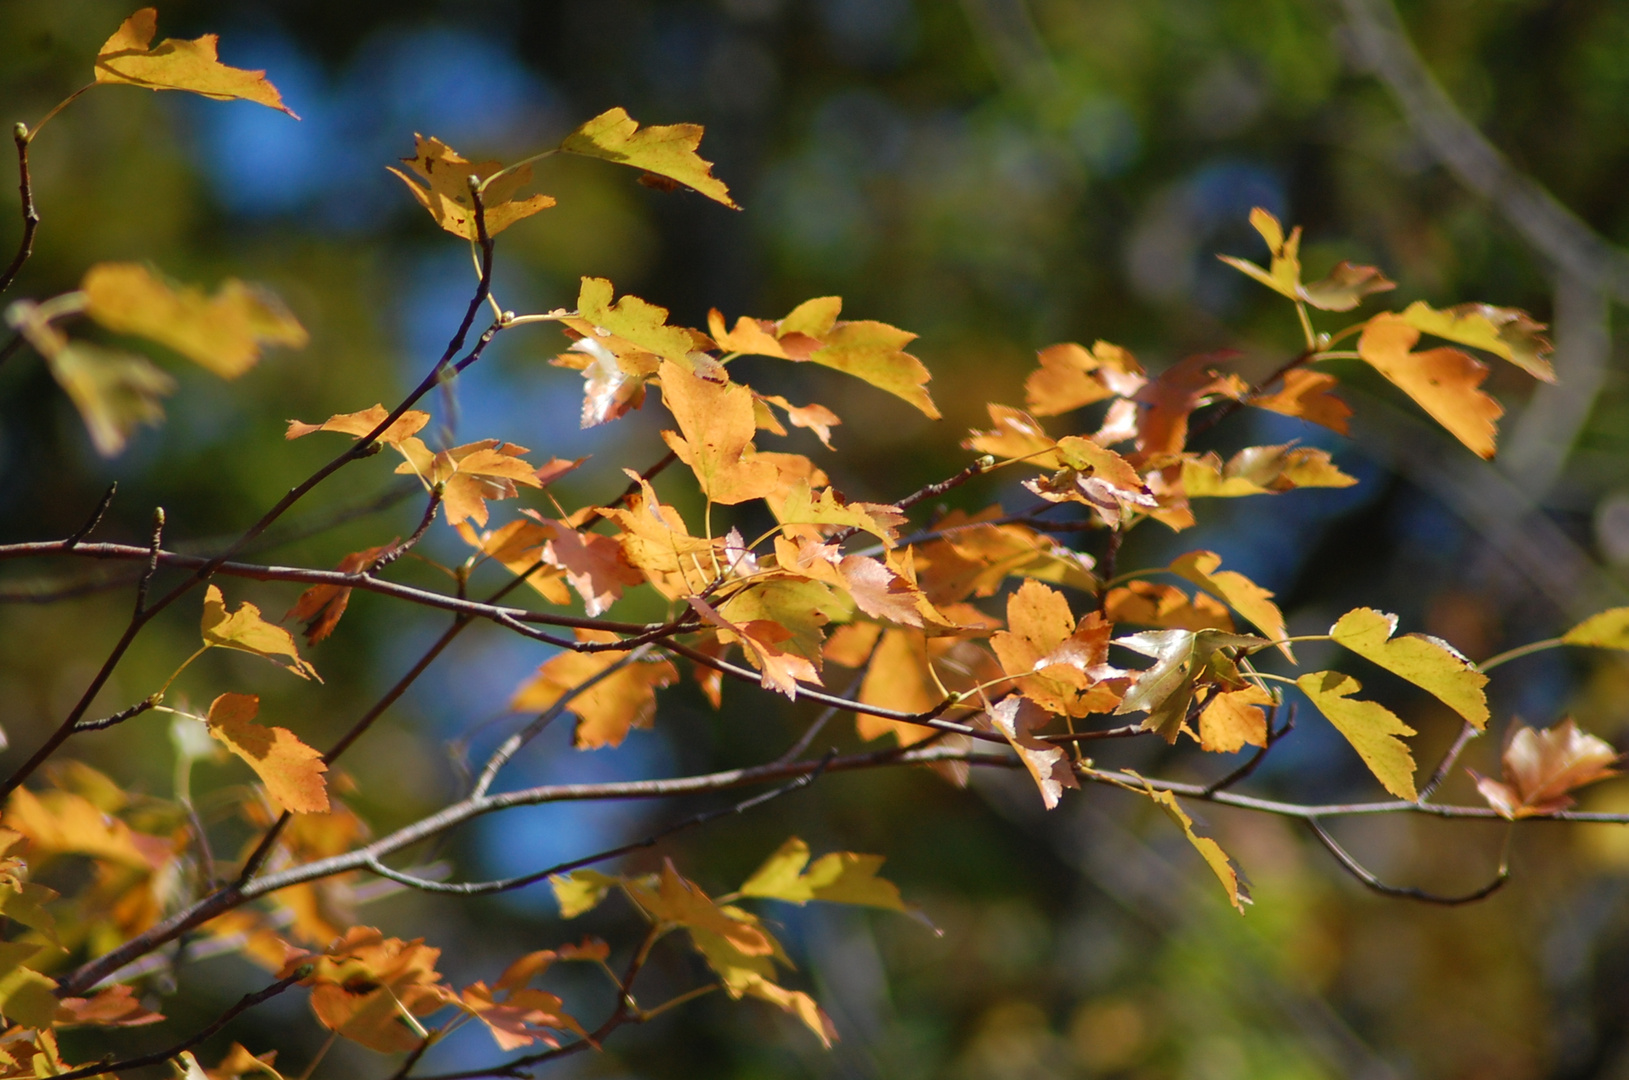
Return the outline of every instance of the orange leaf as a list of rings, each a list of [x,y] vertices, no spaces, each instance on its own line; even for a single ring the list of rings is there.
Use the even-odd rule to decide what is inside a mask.
[[[1147,510],[1158,506],[1157,499],[1133,466],[1118,454],[1088,438],[1067,435],[1057,443],[1055,457],[1063,465],[1050,477],[1043,477],[1024,482],[1025,487],[1050,502],[1074,501],[1090,506],[1109,528],[1117,528],[1125,514],[1140,509]]]
[[[1009,597],[1007,611],[1008,630],[995,633],[989,641],[1006,673],[1012,676],[1023,695],[1048,711],[1076,717],[1112,710],[1121,702],[1121,692],[1107,682],[1125,677],[1127,673],[1106,663],[1111,627],[1098,612],[1091,612],[1076,622],[1063,595],[1038,581],[1027,580]]]
[[[664,401],[683,433],[663,432],[664,437],[679,458],[693,470],[704,493],[711,501],[728,505],[765,497],[777,488],[779,475],[773,464],[753,459],[751,441],[755,428],[752,391],[743,386],[702,377],[666,359],[660,369]]]
[[[330,636],[346,609],[352,588],[323,584],[314,586],[302,593],[296,603],[283,617],[283,621],[294,618],[306,623],[303,632],[309,645],[314,645]],[[347,555],[334,567],[337,572],[349,574],[357,573],[371,566],[380,555],[394,547],[399,541],[399,537],[389,543]]]
[[[479,441],[432,454],[422,441],[415,437],[403,440],[398,447],[406,460],[395,471],[399,474],[417,475],[427,487],[441,485],[447,522],[455,526],[470,518],[483,527],[488,520],[487,500],[513,498],[517,493],[516,484],[537,488],[542,487],[534,468],[519,455],[529,452],[526,448],[493,439]]]
[[[1285,373],[1281,389],[1274,393],[1253,395],[1247,400],[1253,406],[1314,422],[1344,435],[1348,433],[1348,419],[1353,411],[1345,402],[1329,391],[1339,382],[1335,377],[1327,373],[1299,368]]]
[[[1237,355],[1229,350],[1185,358],[1166,370],[1134,396],[1145,408],[1138,420],[1137,451],[1142,454],[1179,453],[1185,448],[1190,414],[1197,408],[1218,397],[1238,400],[1248,388],[1237,375],[1217,373],[1212,364]]]
[[[130,16],[99,50],[95,65],[95,82],[136,85],[155,90],[185,90],[218,100],[247,100],[280,110],[299,120],[298,116],[284,105],[276,88],[264,78],[266,72],[242,70],[221,64],[217,57],[218,36],[210,33],[194,40],[165,39],[156,47],[148,48],[156,32],[157,11],[149,6]]]
[[[1271,695],[1257,686],[1251,685],[1242,690],[1216,692],[1206,701],[1199,717],[1199,738],[1203,750],[1224,753],[1235,753],[1245,745],[1265,746],[1268,734],[1265,713],[1261,707],[1272,703]]]
[[[56,1026],[91,1025],[121,1027],[141,1026],[162,1021],[165,1017],[144,1007],[129,984],[113,984],[100,990],[90,997],[66,997],[59,1000],[56,1018]]]
[[[1499,403],[1479,389],[1489,368],[1462,351],[1446,347],[1411,353],[1422,332],[1399,314],[1382,313],[1368,320],[1357,346],[1360,357],[1401,389],[1453,435],[1484,459],[1494,457],[1498,419],[1505,411]]]
[[[389,166],[386,170],[400,178],[414,197],[444,230],[471,241],[479,237],[469,183],[471,175],[483,181],[504,169],[500,161],[471,162],[439,139],[415,134],[415,157],[400,159],[424,184],[416,181],[403,171]],[[540,194],[517,200],[514,196],[532,180],[531,165],[522,165],[498,177],[481,192],[487,236],[494,236],[514,223],[555,205],[553,197]]]
[[[691,535],[677,509],[659,502],[653,488],[636,473],[626,471],[629,477],[639,483],[640,492],[633,497],[627,509],[610,508],[603,511],[604,516],[621,526],[624,531],[618,539],[629,563],[644,572],[647,578],[664,596],[674,599],[699,590],[714,574],[718,552],[714,543]]]
[[[1263,588],[1236,571],[1220,571],[1221,557],[1213,552],[1195,551],[1179,557],[1170,564],[1170,572],[1187,579],[1222,600],[1276,643],[1285,656],[1293,662],[1294,658],[1290,644],[1282,640],[1287,636],[1282,612],[1272,601],[1273,593]]]
[[[403,1018],[405,1013],[418,1017],[435,1011],[456,998],[451,989],[441,984],[435,966],[440,950],[423,945],[422,938],[411,941],[385,937],[374,928],[353,926],[322,954],[293,953],[281,973],[286,977],[309,962],[313,971],[302,983],[311,987],[310,1005],[323,1026],[378,1052],[391,1053],[415,1050],[422,1037]]]
[[[478,533],[466,522],[460,522],[456,527],[461,537],[474,548],[495,559],[516,575],[527,574],[526,583],[551,603],[562,605],[570,603],[570,594],[561,580],[562,574],[558,567],[538,564],[549,562],[544,549],[556,532],[551,525],[517,519],[495,530]],[[599,613],[590,609],[590,615]]]
[[[350,434],[358,438],[364,437],[386,419],[389,413],[380,403],[366,410],[348,414],[337,414],[320,424],[312,424],[290,419],[285,438],[292,440],[317,431],[332,431]],[[421,430],[430,420],[430,414],[416,410],[407,410],[378,437],[377,442],[394,446]]]
[[[1619,774],[1620,755],[1608,742],[1579,730],[1570,717],[1543,732],[1523,725],[1517,730],[1503,756],[1504,783],[1476,776],[1478,790],[1502,816],[1512,819],[1554,813],[1574,805],[1570,791]]]
[[[288,631],[263,619],[259,608],[245,601],[236,612],[227,613],[223,594],[217,586],[212,584],[207,587],[201,626],[201,636],[206,646],[231,648],[261,656],[305,679],[317,678],[316,670],[299,656],[296,643]]]
[[[1128,350],[1104,341],[1097,341],[1089,352],[1080,345],[1071,343],[1053,345],[1038,352],[1039,368],[1030,374],[1025,382],[1026,404],[1030,412],[1037,416],[1060,415],[1111,396],[1132,397],[1147,383],[1143,370]]]
[[[651,728],[656,709],[655,689],[672,685],[679,677],[672,663],[664,659],[653,662],[635,661],[604,677],[570,699],[565,707],[579,718],[574,740],[578,750],[620,745],[631,728]],[[626,654],[613,651],[582,653],[565,651],[549,660],[511,697],[510,708],[516,711],[544,711],[574,690],[615,666]],[[581,628],[575,632],[579,641],[610,642],[618,640],[615,634]]]
[[[1203,592],[1196,592],[1192,598],[1174,586],[1134,580],[1123,586],[1110,589],[1105,599],[1104,614],[1112,623],[1122,622],[1168,629],[1183,629],[1193,631],[1216,629],[1233,632],[1234,624],[1225,606]]]
[[[209,734],[250,765],[265,785],[269,796],[285,809],[297,813],[316,813],[329,811],[329,801],[323,776],[327,769],[321,754],[281,727],[267,727],[254,722],[259,706],[258,696],[225,692],[212,702],[208,715]]]
[[[727,644],[739,640],[751,663],[761,672],[761,686],[779,691],[795,701],[798,680],[821,685],[818,668],[805,654],[795,650],[781,647],[794,640],[793,632],[780,624],[766,620],[753,620],[739,625],[728,620],[707,602],[696,596],[686,598],[691,606],[704,621],[718,628],[720,641]]]

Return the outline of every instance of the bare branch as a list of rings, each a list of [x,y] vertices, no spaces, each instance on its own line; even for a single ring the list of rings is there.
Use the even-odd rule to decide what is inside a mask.
[[[1446,896],[1429,892],[1413,887],[1399,887],[1384,883],[1349,854],[1322,826],[1316,818],[1308,817],[1307,823],[1317,837],[1345,870],[1370,889],[1383,895],[1414,900],[1442,906],[1457,906],[1485,899],[1503,886],[1510,877],[1508,865],[1502,861],[1495,877],[1487,884],[1469,893],[1457,896]]]
[[[0,275],[0,294],[9,288],[32,253],[33,243],[41,219],[33,199],[28,157],[28,151],[31,135],[27,126],[20,122],[13,127],[13,136],[18,158],[19,184],[23,230],[18,249],[10,264]]]

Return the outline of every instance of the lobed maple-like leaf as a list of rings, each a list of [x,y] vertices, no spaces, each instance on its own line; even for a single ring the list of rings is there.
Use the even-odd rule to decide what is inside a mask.
[[[216,585],[207,586],[200,634],[206,646],[230,648],[261,656],[303,678],[320,680],[314,668],[300,657],[295,641],[288,631],[263,619],[258,607],[245,601],[236,612],[228,613],[223,594]]]
[[[1120,704],[1122,683],[1115,682],[1128,674],[1108,664],[1107,655],[1111,628],[1098,611],[1088,613],[1077,622],[1062,594],[1037,581],[1027,579],[1009,598],[1007,608],[1008,629],[993,634],[989,641],[1005,672],[1014,677],[1019,692],[1045,710],[1074,717],[1109,711]]]
[[[576,317],[564,319],[564,324],[588,339],[599,341],[620,358],[627,353],[629,345],[688,370],[695,366],[690,354],[706,349],[712,344],[706,335],[687,328],[668,324],[668,310],[627,293],[613,302],[614,288],[610,281],[604,278],[582,277]]]
[[[896,885],[876,875],[885,859],[881,856],[841,852],[828,853],[810,864],[810,848],[801,838],[791,837],[742,884],[739,892],[742,896],[782,900],[801,905],[812,900],[878,908],[909,914],[915,910],[902,900]]]
[[[1266,639],[1211,629],[1199,630],[1169,629],[1143,632],[1115,639],[1113,643],[1153,658],[1156,663],[1138,673],[1115,712],[1122,715],[1143,710],[1149,714],[1141,726],[1174,744],[1184,725],[1196,692],[1203,684],[1224,690],[1239,690],[1248,685],[1238,671],[1234,658],[1223,650],[1256,651],[1271,644]]]
[[[207,717],[209,733],[235,755],[245,761],[260,778],[272,800],[284,809],[299,814],[328,812],[330,805],[323,774],[328,770],[320,752],[305,744],[286,728],[265,726],[255,722],[259,707],[259,696],[224,692],[212,702]]]
[[[1266,746],[1268,733],[1264,706],[1272,704],[1272,696],[1259,686],[1251,685],[1241,690],[1216,692],[1207,697],[1198,718],[1198,735],[1202,750],[1213,752],[1235,753],[1245,745]]]
[[[396,167],[386,166],[388,171],[399,178],[440,227],[453,234],[472,241],[480,239],[469,182],[472,175],[479,181],[494,180],[482,186],[481,198],[487,237],[494,236],[513,224],[557,204],[553,197],[539,193],[522,199],[515,196],[533,179],[530,164],[506,170],[498,160],[471,162],[439,139],[415,133],[415,156],[401,160],[422,183]]]
[[[1382,705],[1375,702],[1355,699],[1351,696],[1361,690],[1361,684],[1349,675],[1331,671],[1305,673],[1295,683],[1314,705],[1349,742],[1385,789],[1400,799],[1414,801],[1417,797],[1414,781],[1415,762],[1410,751],[1400,738],[1414,735],[1415,731]]]
[[[1246,393],[1247,386],[1237,375],[1217,372],[1212,365],[1237,354],[1225,351],[1187,357],[1167,369],[1137,392],[1134,399],[1144,407],[1137,419],[1136,449],[1140,455],[1179,454],[1186,445],[1190,414],[1197,408],[1219,398],[1238,400]]]
[[[1479,730],[1485,729],[1489,716],[1485,692],[1487,677],[1450,645],[1440,639],[1420,634],[1409,634],[1393,638],[1398,622],[1398,616],[1360,607],[1345,614],[1331,627],[1330,635],[1337,643],[1434,695]]]
[[[72,340],[47,356],[48,368],[81,414],[94,447],[104,458],[118,455],[139,425],[158,426],[165,419],[160,400],[175,390],[175,380],[141,356]]]
[[[1284,640],[1287,634],[1282,613],[1272,599],[1274,594],[1235,571],[1220,571],[1221,559],[1215,552],[1195,551],[1178,557],[1168,567],[1169,571],[1191,582],[1225,602],[1237,613],[1259,629],[1294,663],[1294,655],[1290,643]]]
[[[310,1004],[321,1025],[374,1051],[388,1053],[411,1051],[419,1045],[422,1036],[403,1017],[426,1015],[457,999],[451,988],[442,984],[435,966],[441,950],[424,945],[422,939],[387,938],[377,929],[355,925],[320,955],[292,950],[281,973],[286,978],[309,964],[310,974],[299,981],[311,988]]]
[[[1056,344],[1038,351],[1038,368],[1027,377],[1025,384],[1026,408],[1036,416],[1060,415],[1110,397],[1132,397],[1146,384],[1146,374],[1129,351],[1105,341],[1098,341],[1088,350],[1075,343]]]
[[[1629,650],[1629,607],[1619,607],[1597,613],[1567,631],[1561,638],[1563,644]]]
[[[246,100],[279,110],[299,120],[298,116],[284,105],[276,88],[265,77],[265,72],[233,68],[219,62],[217,53],[218,35],[206,34],[195,40],[167,39],[150,48],[157,26],[157,9],[149,7],[133,13],[99,49],[95,64],[95,83],[134,84],[151,90],[185,90],[218,100]]]
[[[467,544],[498,562],[517,575],[525,574],[527,584],[550,603],[562,605],[570,603],[570,593],[563,580],[564,574],[558,567],[538,564],[546,562],[545,548],[557,531],[541,522],[517,519],[496,529],[478,532],[467,521],[458,523],[455,527]],[[614,546],[615,540],[604,538]],[[589,615],[600,613],[590,609]]]
[[[680,433],[667,431],[662,434],[672,450],[693,472],[709,501],[729,505],[768,496],[778,485],[778,470],[770,462],[755,460],[751,441],[755,428],[752,391],[742,385],[702,377],[669,360],[664,360],[660,369],[664,402],[680,426]]]
[[[1051,717],[1028,697],[1011,695],[989,707],[985,714],[992,727],[1006,738],[1036,784],[1046,810],[1054,809],[1059,803],[1063,789],[1080,787],[1067,748],[1061,744],[1045,742],[1035,737],[1034,732],[1048,723]]]
[[[1592,783],[1619,775],[1617,767],[1623,756],[1608,742],[1579,730],[1571,717],[1544,731],[1524,726],[1517,729],[1503,755],[1503,782],[1473,774],[1478,789],[1491,806],[1505,818],[1514,819],[1558,812],[1575,804],[1570,792]]]
[[[28,838],[33,858],[39,859],[56,854],[83,855],[140,871],[154,871],[167,861],[167,853],[151,838],[135,832],[123,821],[110,815],[82,795],[62,790],[43,792],[37,795],[20,786],[12,794],[6,804],[4,818],[7,827]]]
[[[695,124],[655,125],[642,128],[619,106],[584,123],[565,138],[559,147],[562,151],[624,164],[678,182],[717,202],[734,209],[741,209],[730,197],[726,184],[711,175],[712,163],[700,158],[696,152],[705,129]]]
[[[846,501],[834,488],[824,487],[817,494],[808,482],[793,482],[779,502],[772,504],[772,508],[786,535],[816,538],[825,530],[821,527],[858,529],[877,537],[886,548],[893,548],[898,536],[898,527],[907,520],[898,507],[886,504]],[[816,526],[810,530],[802,526]]]
[[[1050,502],[1074,501],[1088,505],[1109,528],[1118,528],[1126,514],[1157,507],[1158,501],[1136,469],[1120,455],[1090,439],[1076,436],[1067,436],[1057,442],[1055,453],[1062,466],[1052,476],[1026,481],[1024,487]]]
[[[551,521],[538,517],[539,521],[548,534],[541,551],[541,559],[560,572],[583,601],[586,614],[592,617],[602,614],[621,596],[624,588],[641,584],[645,578],[626,559],[622,545],[613,537],[574,529],[566,521]]]
[[[1244,914],[1244,905],[1253,902],[1248,889],[1237,867],[1216,841],[1199,833],[1194,822],[1171,792],[1156,790],[1138,775],[1132,772],[1143,784],[1146,794],[1170,817],[1180,826],[1188,840],[1205,861],[1222,885],[1231,903],[1240,913]]]
[[[314,645],[330,636],[347,608],[352,588],[320,583],[307,589],[283,617],[283,622],[292,618],[304,623],[303,633],[309,645]],[[334,567],[337,572],[351,574],[360,572],[373,565],[380,555],[390,550],[400,541],[398,537],[389,543],[348,554]]]
[[[163,1021],[165,1017],[146,1008],[129,984],[114,984],[100,989],[89,997],[69,996],[59,1000],[54,1022],[57,1028],[85,1025],[108,1027],[129,1027],[142,1026]]]
[[[1521,310],[1476,303],[1463,304],[1443,310],[1433,309],[1422,301],[1416,301],[1397,316],[1425,333],[1493,353],[1509,361],[1543,382],[1555,383],[1555,372],[1548,358],[1552,348],[1551,343],[1541,333],[1546,327]]]
[[[624,530],[618,538],[628,562],[644,573],[648,581],[671,600],[700,590],[713,576],[717,567],[718,549],[712,542],[690,534],[679,512],[671,506],[660,503],[649,483],[630,470],[624,470],[630,479],[638,483],[640,489],[627,508],[608,508],[601,512]]]
[[[1348,423],[1352,410],[1345,402],[1330,391],[1339,383],[1334,376],[1324,372],[1298,368],[1283,374],[1281,388],[1270,394],[1252,394],[1246,399],[1250,405],[1316,423],[1344,435],[1348,433]]]
[[[755,394],[758,407],[754,412],[759,429],[768,430],[781,436],[788,433],[775,419],[770,405],[781,408],[791,425],[813,431],[827,450],[833,449],[830,439],[832,428],[841,424],[841,420],[834,412],[822,405],[814,403],[804,406],[794,406],[783,396]]]
[[[1255,207],[1248,218],[1268,246],[1271,258],[1270,270],[1227,255],[1218,255],[1219,259],[1286,297],[1305,302],[1321,310],[1346,311],[1356,308],[1367,295],[1396,288],[1376,267],[1357,265],[1342,260],[1324,279],[1308,284],[1302,284],[1299,251],[1301,229],[1297,225],[1286,238],[1279,220],[1264,208]]]
[[[1188,498],[1215,497],[1242,497],[1263,494],[1274,494],[1305,487],[1343,488],[1355,485],[1358,481],[1334,465],[1327,450],[1286,445],[1248,447],[1235,454],[1224,464],[1214,452],[1184,457],[1181,474],[1183,491]]]
[[[631,728],[650,729],[656,712],[655,689],[672,685],[679,677],[670,660],[633,662],[602,678],[573,697],[565,707],[579,718],[573,743],[580,750],[620,745]],[[607,671],[624,658],[616,651],[582,653],[566,651],[548,660],[512,696],[509,707],[515,711],[545,711],[567,694]],[[575,632],[579,641],[610,642],[618,640],[614,633],[580,628]]]
[[[307,332],[273,293],[230,278],[210,297],[192,286],[175,286],[140,263],[101,263],[90,268],[80,286],[86,297],[86,313],[111,331],[144,337],[171,348],[226,379],[236,378],[255,365],[265,344],[301,348],[310,340]]]
[[[794,631],[775,621],[759,619],[737,624],[726,618],[712,605],[697,595],[686,599],[703,621],[717,629],[719,640],[727,645],[739,641],[753,666],[761,673],[761,685],[767,689],[773,689],[795,700],[799,680],[821,686],[817,651],[812,659],[806,652],[807,644],[798,640]]]
[[[417,437],[407,437],[396,446],[406,460],[395,470],[398,474],[417,475],[428,489],[440,485],[447,522],[455,526],[469,519],[484,527],[489,517],[486,501],[516,497],[518,485],[539,488],[543,486],[533,466],[520,456],[529,452],[527,448],[493,439],[483,440],[434,453]]]
[[[1482,458],[1492,458],[1495,452],[1498,420],[1504,410],[1498,402],[1479,389],[1488,372],[1487,366],[1458,349],[1442,348],[1412,352],[1421,331],[1402,316],[1384,312],[1369,319],[1360,337],[1357,349],[1362,359],[1411,397],[1442,426]]]
[[[1203,592],[1196,592],[1192,597],[1175,586],[1138,580],[1109,590],[1104,601],[1104,616],[1114,624],[1126,623],[1169,629],[1199,630],[1214,629],[1233,632],[1235,627],[1227,608],[1220,602]]]

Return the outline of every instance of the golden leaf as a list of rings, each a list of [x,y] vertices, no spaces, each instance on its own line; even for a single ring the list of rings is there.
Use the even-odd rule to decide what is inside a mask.
[[[217,56],[218,35],[208,34],[194,40],[165,39],[156,47],[148,48],[156,32],[157,11],[149,6],[136,12],[100,47],[95,64],[95,82],[135,85],[155,90],[184,90],[218,100],[247,100],[280,110],[299,120],[298,116],[284,105],[276,88],[264,78],[265,72],[233,68],[220,63]]]

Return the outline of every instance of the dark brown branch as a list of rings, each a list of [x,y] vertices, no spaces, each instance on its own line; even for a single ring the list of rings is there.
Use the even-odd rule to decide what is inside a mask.
[[[1345,870],[1371,890],[1386,896],[1409,899],[1442,906],[1457,906],[1482,900],[1496,892],[1509,880],[1509,866],[1502,863],[1495,877],[1487,884],[1472,892],[1457,896],[1446,896],[1429,892],[1413,887],[1400,887],[1384,883],[1354,858],[1324,829],[1316,818],[1308,817],[1307,823],[1317,837]]]
[[[97,720],[81,721],[74,727],[76,732],[106,729],[120,724],[153,708],[158,702],[151,697],[111,715]]]
[[[18,249],[10,264],[0,275],[0,294],[9,288],[28,259],[31,255],[35,236],[41,220],[33,199],[28,157],[30,133],[26,125],[20,122],[14,126],[13,137],[18,156],[19,190],[23,223],[23,230]]]
[[[148,550],[147,563],[145,570],[138,583],[135,598],[133,619],[140,619],[146,611],[146,603],[150,584],[158,568],[165,522],[165,513],[162,507],[155,507],[153,518],[153,529]]]
[[[259,991],[247,994],[210,1024],[188,1038],[163,1050],[123,1060],[83,1066],[58,1075],[56,1080],[78,1080],[82,1078],[127,1071],[163,1063],[204,1042],[241,1014],[279,995],[310,974],[301,970],[296,972],[273,983]]]
[[[66,549],[71,550],[79,543],[90,535],[98,526],[109,508],[117,490],[117,480],[111,483],[91,515],[81,527],[66,540]]]
[[[903,511],[925,500],[947,492],[994,468],[994,460],[987,456],[975,461],[953,476],[941,481],[929,484],[894,502],[894,506]],[[849,526],[832,533],[825,541],[830,544],[842,544],[863,530],[856,526]]]
[[[372,564],[361,572],[367,575],[371,575],[388,566],[412,549],[421,540],[434,520],[442,500],[442,491],[438,488],[431,491],[426,509],[417,528],[406,540],[394,545],[375,559]]]

